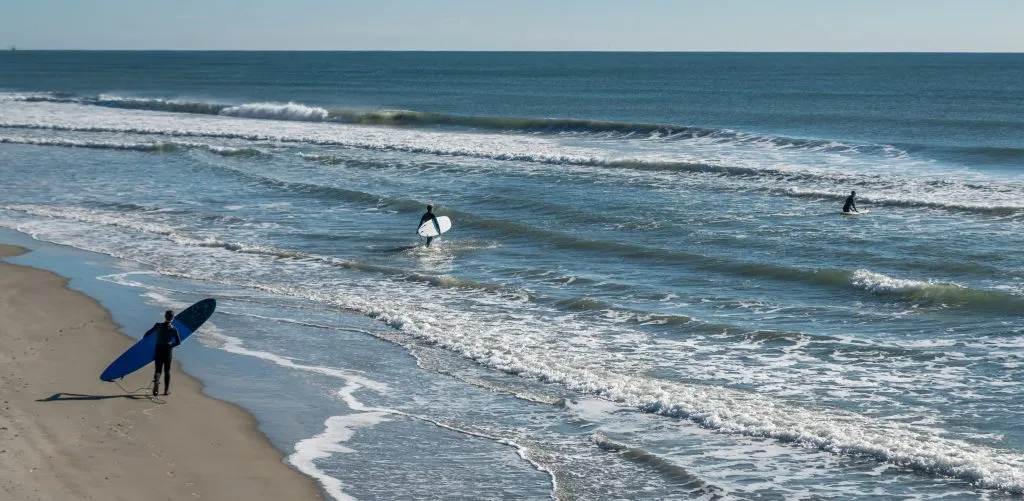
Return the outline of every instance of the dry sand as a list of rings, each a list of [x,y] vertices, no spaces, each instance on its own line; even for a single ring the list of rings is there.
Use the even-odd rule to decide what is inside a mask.
[[[258,430],[254,419],[241,408],[202,395],[200,383],[182,373],[175,362],[170,397],[128,396],[112,383],[98,381],[99,372],[134,341],[120,333],[107,311],[91,298],[65,288],[67,280],[46,271],[0,263],[0,499],[7,501],[62,500],[320,500],[320,492],[314,481],[285,465],[283,457]],[[123,385],[129,390],[147,385],[152,375],[150,366],[129,377]],[[21,249],[0,244],[0,257],[19,254]],[[154,311],[154,323],[161,312]]]

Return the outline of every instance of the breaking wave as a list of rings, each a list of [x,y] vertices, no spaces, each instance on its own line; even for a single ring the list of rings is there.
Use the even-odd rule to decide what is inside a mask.
[[[134,142],[123,142],[97,141],[68,139],[0,136],[0,144],[20,144],[24,145],[113,150],[167,153],[192,149],[204,150],[221,156],[256,156],[266,153],[256,148],[219,146],[196,142],[164,141]]]
[[[745,264],[739,266],[739,271],[745,275],[801,282],[838,288],[852,288],[883,297],[888,297],[915,304],[939,307],[955,307],[986,311],[997,311],[1005,313],[1024,312],[1024,297],[1002,291],[973,289],[955,283],[926,280],[902,279],[864,269],[851,271],[836,269],[804,269],[765,264]]]
[[[296,102],[279,103],[271,102],[232,104],[153,98],[137,98],[102,95],[76,98],[54,94],[33,94],[29,95],[8,95],[5,99],[30,102],[76,103],[114,108],[226,116],[255,119],[322,122],[385,126],[418,127],[438,127],[443,126],[509,132],[598,135],[621,138],[676,140],[709,139],[715,141],[748,144],[764,144],[780,148],[842,153],[869,153],[892,157],[906,156],[906,152],[890,145],[858,144],[832,140],[788,137],[749,133],[729,129],[700,127],[673,124],[566,118],[513,117],[460,115],[407,110],[361,110],[312,106]]]
[[[896,278],[864,269],[858,269],[851,274],[850,283],[856,287],[876,294],[896,296],[914,302],[939,305],[962,306],[987,311],[1024,312],[1024,297],[1005,292],[973,289],[955,283],[945,282],[912,280]]]

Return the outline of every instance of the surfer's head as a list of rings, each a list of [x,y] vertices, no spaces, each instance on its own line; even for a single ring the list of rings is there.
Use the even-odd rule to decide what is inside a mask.
[[[174,312],[171,310],[167,310],[164,315],[165,321],[169,322],[172,320],[174,316]]]
[[[433,206],[432,204],[428,204],[427,207],[427,212],[433,212]]]
[[[856,192],[855,191],[851,191],[851,196],[855,196],[856,194]]]

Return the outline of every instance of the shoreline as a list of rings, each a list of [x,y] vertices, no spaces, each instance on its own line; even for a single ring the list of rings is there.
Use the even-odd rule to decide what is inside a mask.
[[[324,499],[318,483],[285,463],[286,454],[274,447],[259,429],[256,419],[242,407],[207,396],[200,381],[182,372],[177,360],[172,367],[171,396],[155,398],[140,394],[126,394],[117,386],[99,381],[98,374],[106,364],[135,341],[122,333],[107,310],[91,297],[67,288],[68,279],[47,271],[0,261],[0,394],[0,492],[4,498],[24,500],[91,499]],[[146,387],[152,375],[151,365],[125,378],[120,384],[127,389]],[[0,258],[23,254],[28,249],[0,244]]]

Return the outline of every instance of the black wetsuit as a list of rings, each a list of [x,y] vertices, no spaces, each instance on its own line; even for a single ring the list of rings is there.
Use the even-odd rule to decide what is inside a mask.
[[[165,393],[168,391],[170,379],[170,366],[172,358],[172,349],[181,343],[178,331],[168,323],[156,323],[144,336],[145,338],[155,333],[156,339],[154,387],[153,391],[154,395],[158,392],[159,378],[162,371],[164,373]]]
[[[847,198],[843,208],[843,212],[851,212],[851,211],[855,212],[857,211],[854,200],[855,196],[852,195]]]
[[[440,232],[440,227],[435,214],[431,212],[425,212],[421,217],[421,219],[417,228],[423,225],[425,222],[433,220],[436,229]],[[433,237],[426,237],[426,246],[429,247]]]

